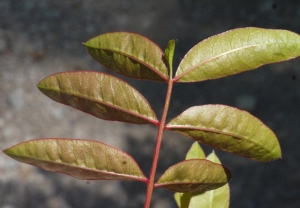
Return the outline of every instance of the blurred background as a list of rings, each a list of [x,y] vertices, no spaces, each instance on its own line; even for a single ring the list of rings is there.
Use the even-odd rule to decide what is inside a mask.
[[[100,34],[115,31],[124,31],[135,32],[146,36],[164,48],[170,39],[177,39],[175,69],[179,61],[190,48],[205,38],[234,28],[251,26],[269,28],[286,29],[299,33],[300,1],[294,0],[241,1],[237,0],[164,0],[141,1],[137,0],[82,0],[0,0],[0,149],[2,150],[22,141],[36,138],[51,137],[86,138],[97,140],[117,147],[133,155],[147,176],[150,170],[157,128],[150,126],[143,126],[103,121],[52,101],[37,90],[35,84],[45,77],[56,72],[90,69],[112,73],[90,58],[82,43]],[[190,106],[219,103],[244,109],[260,119],[276,133],[282,146],[282,159],[268,163],[260,163],[219,151],[216,152],[225,166],[232,170],[231,191],[231,208],[300,207],[300,140],[300,58],[288,62],[264,66],[259,69],[221,79],[196,83],[175,85],[169,116],[169,120]],[[57,173],[47,172],[31,166],[19,163],[0,153],[0,208],[76,208],[123,207],[138,208],[143,207],[146,186],[139,182],[103,181],[82,181]],[[157,177],[161,175],[169,166],[183,160],[186,152],[193,141],[171,132],[165,132],[158,168]],[[143,93],[160,117],[166,88],[164,84],[123,78]],[[158,189],[153,193],[152,208],[176,208],[173,198],[173,193],[163,189]],[[211,148],[205,147],[206,154],[211,153]]]

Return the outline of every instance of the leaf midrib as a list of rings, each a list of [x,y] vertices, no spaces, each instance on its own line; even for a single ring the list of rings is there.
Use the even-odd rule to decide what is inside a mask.
[[[191,184],[196,185],[198,184],[200,185],[204,184],[202,185],[211,184],[225,184],[229,182],[227,181],[225,182],[170,182],[156,183],[156,187],[167,185],[182,185],[187,184],[187,185]]]
[[[135,112],[128,110],[125,109],[118,106],[112,105],[114,104],[107,103],[107,102],[94,99],[87,96],[82,96],[75,93],[69,93],[58,90],[46,88],[40,87],[39,88],[46,90],[53,91],[69,95],[71,95],[75,96],[89,100],[94,101],[115,109],[118,110],[122,111],[126,113],[131,114],[137,117],[141,118],[150,122],[156,125],[157,125],[158,121],[157,119],[155,120],[151,118],[141,114],[139,114]],[[62,104],[70,106],[70,105],[63,103]],[[154,115],[156,114],[152,111]],[[71,106],[71,107],[75,108],[72,106]]]
[[[141,171],[142,177],[140,176],[124,174],[113,172],[101,170],[94,168],[90,168],[78,166],[67,164],[69,163],[61,162],[55,162],[50,160],[40,159],[33,157],[25,156],[21,156],[14,154],[9,153],[11,154],[8,155],[12,155],[18,158],[31,159],[38,161],[44,162],[52,164],[57,164],[65,166],[73,167],[74,168],[83,169],[88,171],[92,171],[94,172],[107,174],[111,175],[122,176],[128,176],[128,178],[139,178],[137,179],[144,182],[148,180],[147,179],[143,174]],[[73,177],[76,177],[74,176],[61,171],[53,170],[53,172],[57,172],[62,173],[69,175]],[[46,170],[50,170],[43,167],[32,164],[33,165],[41,168]]]
[[[146,62],[137,58],[138,57],[133,56],[121,51],[117,50],[110,49],[104,48],[100,48],[89,46],[88,47],[99,50],[105,50],[122,55],[134,60],[150,69],[160,76],[163,80],[168,81],[168,77],[158,70]]]
[[[262,149],[267,151],[268,153],[272,153],[272,151],[266,148],[263,148],[266,146],[261,145],[258,143],[250,139],[248,139],[244,137],[240,136],[236,134],[231,133],[217,130],[205,128],[198,127],[194,127],[181,125],[170,125],[166,126],[167,129],[175,131],[173,130],[175,129],[186,129],[208,132],[219,134],[220,134],[233,137],[238,139],[241,140],[248,141],[246,142],[254,144]],[[177,133],[181,133],[180,131]],[[188,137],[190,137],[189,135]]]
[[[208,62],[216,59],[222,56],[225,56],[226,55],[234,52],[237,51],[248,48],[255,47],[262,45],[265,45],[263,44],[257,44],[255,45],[246,46],[239,48],[233,49],[228,51],[212,57],[206,60],[205,60],[194,66],[189,69],[186,70],[182,73],[176,77],[174,79],[178,80],[185,75],[196,68],[197,68],[202,65]]]
[[[282,41],[280,42],[274,42],[263,44],[254,44],[237,48],[233,49],[232,49],[228,51],[212,57],[206,60],[205,60],[194,66],[189,69],[186,70],[174,78],[174,81],[176,81],[178,80],[191,71],[210,61],[212,61],[222,56],[228,55],[229,54],[240,50],[249,48],[253,47],[266,46],[275,44],[279,44],[291,42],[292,43],[297,43],[293,41]]]

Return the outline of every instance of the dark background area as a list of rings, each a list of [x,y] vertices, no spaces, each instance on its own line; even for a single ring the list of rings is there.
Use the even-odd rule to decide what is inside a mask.
[[[96,0],[51,0],[0,0],[0,150],[5,149],[19,142],[35,138],[48,137],[66,137],[95,139],[118,147],[133,155],[147,176],[150,170],[156,133],[154,127],[133,125],[97,120],[93,117],[53,102],[38,92],[34,85],[47,75],[61,71],[91,69],[111,73],[91,58],[81,43],[100,34],[115,31],[128,31],[143,34],[163,48],[171,38],[176,40],[175,70],[180,60],[189,49],[200,41],[208,37],[231,29],[250,26],[290,30],[300,34],[300,1],[293,0],[238,1],[196,0],[139,1],[135,0],[122,1]],[[300,154],[299,150],[300,120],[300,75],[299,58],[288,62],[264,66],[259,69],[220,79],[198,83],[182,84],[175,85],[169,115],[170,119],[187,108],[196,105],[221,103],[244,109],[260,119],[274,131],[282,146],[282,159],[267,163],[260,163],[219,151],[217,153],[224,165],[232,171],[231,190],[231,208],[300,207]],[[0,208],[56,207],[62,208],[129,207],[133,208],[142,207],[146,188],[144,184],[136,182],[104,181],[81,181],[61,174],[47,172],[30,166],[17,163],[0,153]],[[160,157],[157,176],[161,175],[169,166],[183,159],[192,141],[174,133],[166,132]],[[160,117],[166,89],[165,84],[123,78],[137,88],[149,101]],[[157,189],[154,194],[152,208],[167,208],[176,207],[173,198],[173,194],[163,189]],[[207,154],[212,150],[208,147],[204,147]]]

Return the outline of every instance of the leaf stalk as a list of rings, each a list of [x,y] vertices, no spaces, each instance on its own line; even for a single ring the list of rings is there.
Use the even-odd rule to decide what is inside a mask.
[[[170,66],[170,77],[168,82],[168,86],[165,103],[162,116],[159,124],[158,131],[154,153],[152,165],[150,173],[149,181],[148,181],[147,185],[146,200],[145,198],[144,208],[150,208],[151,200],[153,192],[154,187],[154,183],[156,172],[158,161],[161,145],[163,133],[165,129],[165,127],[166,119],[169,107],[171,97],[173,85],[172,74],[172,66]]]

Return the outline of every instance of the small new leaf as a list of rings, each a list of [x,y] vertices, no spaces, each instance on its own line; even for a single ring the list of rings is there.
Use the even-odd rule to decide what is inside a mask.
[[[190,200],[189,207],[190,208],[208,207],[213,208],[229,208],[230,194],[228,182],[227,184],[219,188],[213,190],[198,194],[193,195]],[[213,151],[212,153],[207,156],[207,159],[215,163],[222,164],[217,156]]]
[[[219,78],[239,73],[245,71],[255,69],[263,65],[278,62],[284,61],[300,56],[300,36],[297,34],[289,31],[283,30],[263,29],[250,27],[231,30],[209,38],[195,45],[184,57],[178,67],[174,81],[183,82],[195,82]]]
[[[186,160],[193,159],[205,159],[205,157],[206,157],[204,152],[202,148],[201,147],[198,142],[194,142],[189,150],[186,155]]]
[[[169,67],[172,68],[173,64],[173,60],[175,48],[175,44],[176,40],[170,40],[167,45],[166,49],[165,50],[165,54],[166,58],[168,61]],[[171,74],[170,76],[172,76]]]
[[[76,139],[57,139],[49,138],[47,139],[38,139],[20,143],[3,151],[7,155],[20,162],[30,164],[44,169],[50,171],[63,173],[79,179],[88,180],[130,180],[147,182],[146,178],[133,158],[124,152],[118,149],[97,141]]]
[[[139,124],[150,124],[152,123],[156,125],[158,121],[154,112],[145,98],[134,88],[127,83],[115,77],[102,73],[90,71],[77,71],[75,72],[67,72],[54,74],[47,77],[37,84],[38,89],[51,99],[63,104],[70,106],[101,119],[125,122]]]
[[[112,70],[117,73],[133,78],[140,79],[145,79],[155,81],[168,82],[168,71],[167,67],[164,62],[165,57],[163,51],[154,43],[148,39],[143,36],[137,34],[125,32],[114,32],[112,33],[106,33],[91,39],[84,44],[92,57],[106,67]]]
[[[183,193],[188,192],[193,193],[202,192],[215,189],[227,184],[231,177],[230,171],[222,165],[214,163],[208,160],[204,159],[192,159],[190,160],[186,160],[176,164],[167,169],[163,175],[160,178],[155,185],[155,187],[162,187],[175,192],[181,192]]]
[[[174,198],[176,203],[179,208],[189,208],[190,201],[194,194],[192,193],[178,193],[178,192],[174,194]]]
[[[200,193],[176,193],[174,194],[174,198],[179,208],[196,208],[201,207],[222,208],[227,208],[229,207],[230,195],[228,182],[227,184],[219,188],[212,190]],[[217,156],[213,151],[212,153],[208,155],[206,159],[218,164],[222,164]],[[191,150],[196,150],[200,148],[201,150],[200,144],[199,146],[198,142],[194,142],[190,150],[187,154],[187,158],[191,154]],[[197,155],[202,159],[203,155],[202,154]],[[196,155],[198,154],[193,154],[191,155],[198,156]]]
[[[281,157],[281,149],[276,135],[266,126],[259,120],[247,112],[231,107],[223,105],[205,105],[201,106],[196,106],[188,109],[167,124],[166,129],[168,129],[182,134],[208,145],[226,151],[251,159],[264,162],[274,160]]]

